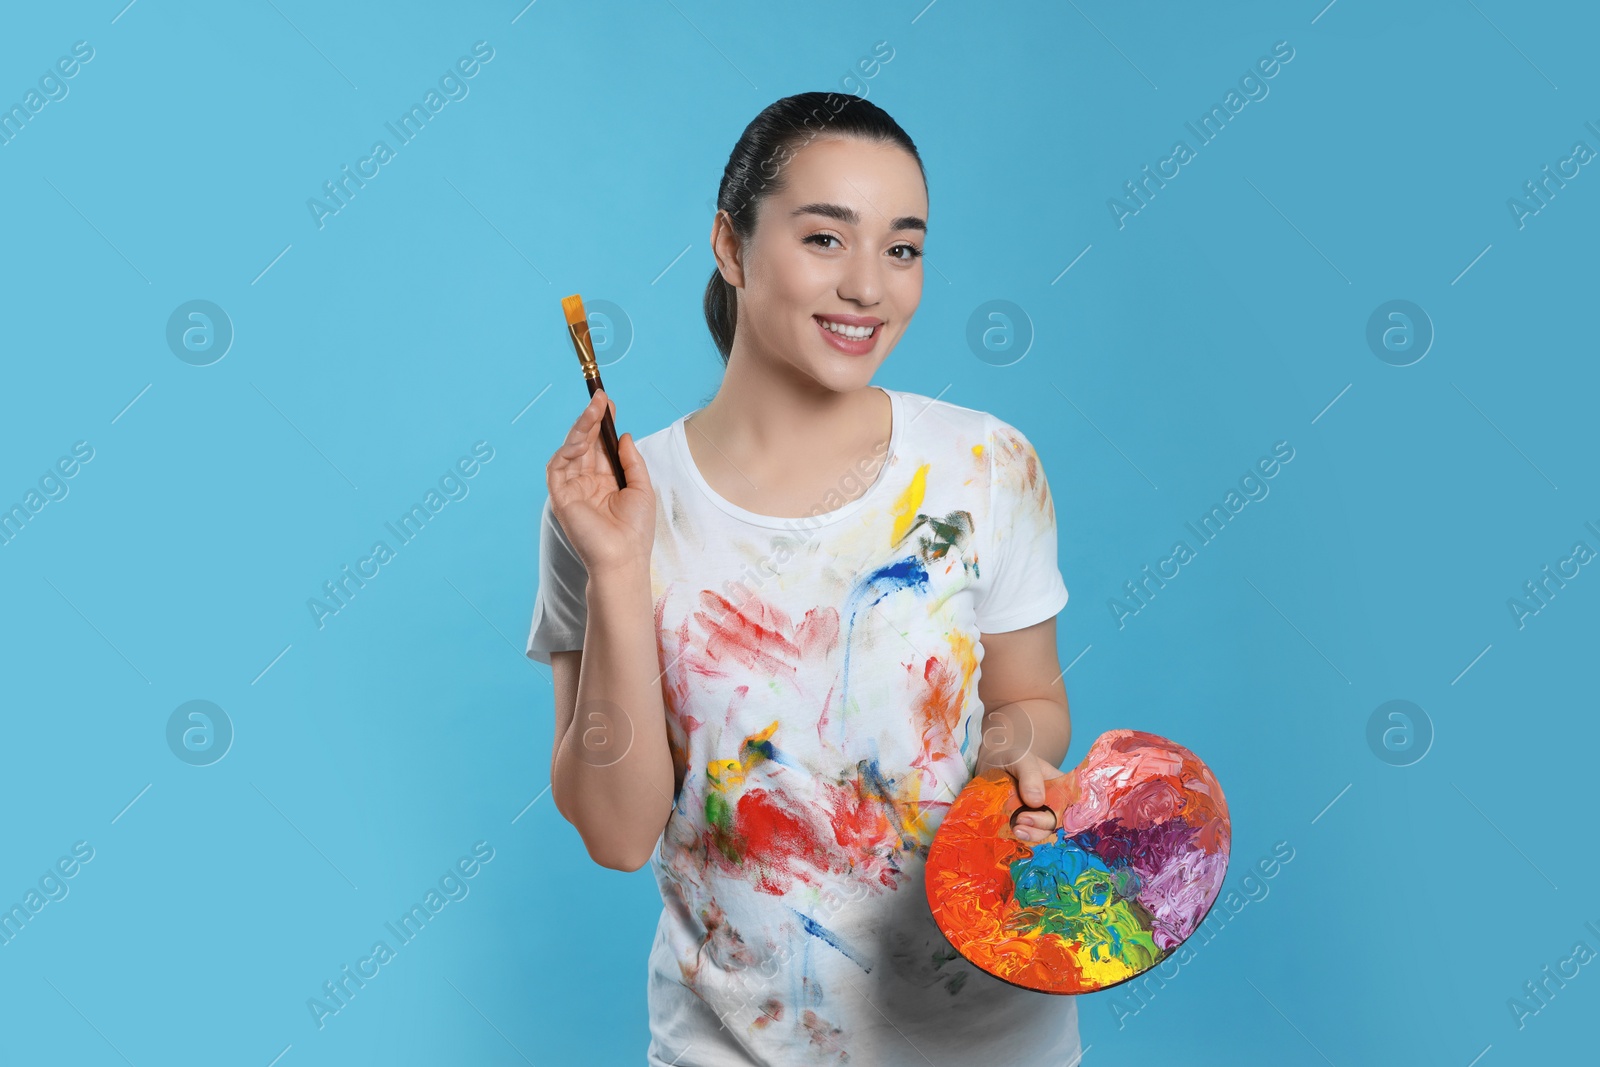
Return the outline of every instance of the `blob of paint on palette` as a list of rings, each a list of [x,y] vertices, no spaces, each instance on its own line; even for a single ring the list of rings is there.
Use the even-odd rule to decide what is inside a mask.
[[[1011,777],[998,768],[972,778],[949,810],[933,841],[926,865],[926,892],[935,921],[952,946],[981,969],[1008,982],[1043,993],[1076,994],[1101,990],[1135,977],[1162,961],[1198,928],[1220,892],[1228,863],[1231,829],[1224,793],[1210,769],[1187,749],[1156,734],[1117,729],[1100,735],[1078,767],[1047,784],[1046,804],[1058,815],[1055,840],[1033,846],[1016,839],[1010,823],[1022,804]]]

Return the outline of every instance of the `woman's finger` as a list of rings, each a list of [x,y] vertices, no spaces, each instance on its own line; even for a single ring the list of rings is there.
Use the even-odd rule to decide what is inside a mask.
[[[1051,834],[1050,830],[1024,823],[1020,821],[1013,828],[1014,835],[1022,840],[1037,842],[1047,840]]]
[[[576,418],[562,444],[558,449],[556,455],[569,461],[580,457],[587,449],[587,444],[591,437],[593,428],[598,422],[597,406],[593,397]]]
[[[635,487],[648,490],[651,486],[645,462],[635,444],[631,433],[624,433],[619,439],[618,451],[627,485],[631,488]]]
[[[601,396],[602,391],[598,391],[591,395],[585,406],[574,421],[572,431],[582,436],[586,436],[590,424],[599,418],[599,407],[603,400]]]
[[[593,473],[597,468],[594,454],[598,450],[599,417],[600,405],[593,397],[575,421],[566,438],[547,464],[547,491],[554,497],[558,496],[558,488],[566,485],[581,476]]]
[[[1035,808],[1043,806],[1045,795],[1042,775],[1037,759],[1025,757],[1017,767],[1015,773],[1019,794],[1026,805]]]

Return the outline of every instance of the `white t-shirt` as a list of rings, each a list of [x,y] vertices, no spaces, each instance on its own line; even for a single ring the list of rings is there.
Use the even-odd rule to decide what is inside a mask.
[[[746,511],[716,494],[691,460],[683,418],[637,441],[657,495],[658,515],[650,569],[668,734],[684,780],[651,864],[665,903],[649,960],[650,1065],[972,1064],[1075,1065],[1080,1055],[1075,998],[1030,992],[988,975],[957,954],[934,925],[922,875],[932,835],[971,774],[981,741],[980,634],[1017,630],[1057,615],[1069,597],[1058,566],[1054,503],[1036,452],[1020,431],[987,413],[903,391],[887,390],[893,407],[888,456],[870,489],[846,482],[807,518],[775,518]],[[586,575],[546,501],[542,522],[540,580],[527,655],[547,664],[550,652],[583,647]]]

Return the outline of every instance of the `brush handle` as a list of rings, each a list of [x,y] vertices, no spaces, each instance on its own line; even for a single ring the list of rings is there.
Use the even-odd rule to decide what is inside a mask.
[[[602,414],[600,437],[619,489],[626,488],[626,483],[619,451],[619,440],[608,402]],[[604,386],[598,374],[593,378],[585,378],[589,393],[591,397]]]

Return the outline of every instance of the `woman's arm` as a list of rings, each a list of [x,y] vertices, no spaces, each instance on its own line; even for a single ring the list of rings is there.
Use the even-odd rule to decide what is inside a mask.
[[[1072,722],[1056,646],[1055,616],[1017,631],[980,635],[984,653],[979,681],[979,695],[985,710],[977,773],[998,766],[1014,776],[1023,803],[1031,807],[1044,806],[1044,780],[1061,775],[1060,766],[1070,747]],[[1055,825],[1055,817],[1041,813],[1019,815],[1015,831],[1020,839],[1039,841],[1048,840]]]
[[[588,614],[583,650],[551,653],[556,703],[556,728],[551,770],[552,796],[563,816],[578,830],[591,857],[606,868],[633,871],[647,864],[671,812],[675,778],[666,732],[649,577],[645,574],[590,574],[587,596]]]
[[[552,509],[585,569],[587,614],[583,650],[552,653],[551,662],[557,703],[550,790],[558,810],[579,832],[591,857],[603,866],[634,871],[648,862],[669,816],[676,782],[666,728],[651,586],[650,563],[657,507],[646,466],[630,434],[623,434],[617,445],[627,485],[620,490],[598,438],[602,411],[616,406],[597,390],[546,469]]]

